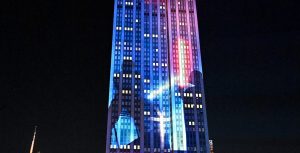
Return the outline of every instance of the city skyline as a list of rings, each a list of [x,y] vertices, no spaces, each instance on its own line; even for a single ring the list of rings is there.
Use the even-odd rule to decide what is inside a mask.
[[[0,6],[1,10],[1,32],[0,63],[1,71],[0,80],[1,84],[0,101],[0,153],[15,153],[28,152],[30,148],[34,125],[38,126],[35,149],[44,153],[104,153],[106,148],[106,136],[111,56],[114,2],[110,0],[106,1],[93,0],[81,1],[42,1],[31,0],[27,1],[3,1]],[[298,60],[300,28],[298,9],[295,1],[248,0],[244,1],[237,0],[229,1],[197,0],[197,6],[200,38],[207,108],[209,129],[209,137],[214,140],[214,152],[237,153],[263,153],[267,152],[278,153],[300,153],[299,129],[299,82],[300,74]]]

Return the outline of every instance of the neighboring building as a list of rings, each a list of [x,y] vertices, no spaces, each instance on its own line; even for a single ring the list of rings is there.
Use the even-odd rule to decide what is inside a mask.
[[[108,104],[108,118],[106,146],[106,153],[163,153],[167,152],[178,153],[209,153],[210,149],[208,138],[208,129],[204,94],[203,81],[198,24],[197,17],[196,0],[115,0],[112,48],[109,101]]]
[[[210,153],[214,153],[214,149],[213,140],[209,140],[210,148]]]

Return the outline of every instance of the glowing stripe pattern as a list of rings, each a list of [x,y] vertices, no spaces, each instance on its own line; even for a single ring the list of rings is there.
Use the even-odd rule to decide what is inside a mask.
[[[175,65],[178,63],[177,67],[176,65],[175,68],[177,72],[179,72],[176,78],[178,79],[177,84],[178,82],[179,86],[183,87],[188,85],[189,74],[192,72],[193,66],[191,61],[190,60],[190,54],[191,54],[189,50],[188,42],[182,39],[178,39],[178,47],[177,45],[178,51],[175,50],[176,53],[177,51],[178,59],[174,59],[174,63]]]

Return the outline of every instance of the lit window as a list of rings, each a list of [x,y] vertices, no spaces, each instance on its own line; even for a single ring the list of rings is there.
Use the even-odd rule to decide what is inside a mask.
[[[140,51],[141,49],[142,48],[136,47],[136,51]]]
[[[196,97],[201,97],[203,96],[199,93],[200,94],[196,93]]]
[[[197,104],[197,108],[202,108],[202,105],[200,104],[201,105]]]
[[[157,38],[158,38],[158,35],[157,34],[153,34],[152,37]]]
[[[144,115],[150,115],[150,111],[144,111]]]

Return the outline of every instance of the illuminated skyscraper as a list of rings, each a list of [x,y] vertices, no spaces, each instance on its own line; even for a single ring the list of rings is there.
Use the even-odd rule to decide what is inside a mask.
[[[208,129],[207,124],[206,109],[204,97],[203,80],[198,27],[196,4],[196,0],[115,0],[112,48],[111,68],[110,77],[110,87],[108,107],[108,118],[106,146],[106,153],[163,153],[167,152],[178,153],[209,153]]]

